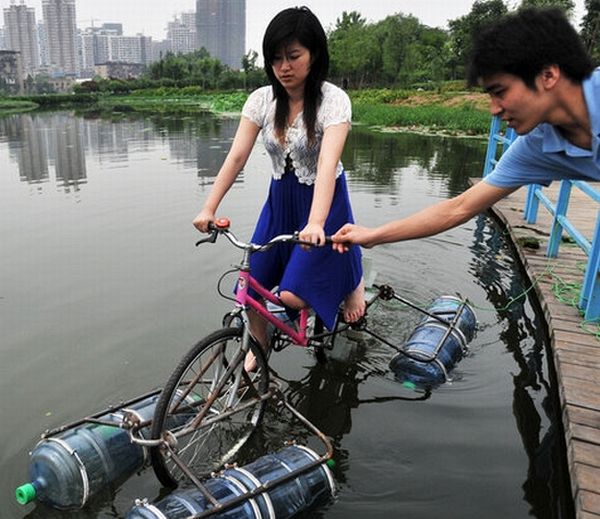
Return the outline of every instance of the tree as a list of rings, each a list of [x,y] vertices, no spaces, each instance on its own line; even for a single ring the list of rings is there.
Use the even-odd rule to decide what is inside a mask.
[[[600,62],[600,0],[585,0],[586,13],[583,18],[581,26],[581,36],[585,45],[587,50],[598,65]]]
[[[258,58],[258,54],[255,50],[251,50],[243,56],[242,61],[242,69],[245,73],[249,73],[257,69],[256,64]]]
[[[403,83],[409,82],[410,73],[417,65],[416,46],[419,40],[421,25],[416,17],[397,14],[386,18],[376,26],[380,35],[383,79],[391,84],[399,80]]]
[[[374,36],[373,26],[368,26],[365,19],[357,12],[348,13],[344,11],[341,19],[337,20],[335,29],[329,36],[329,49],[331,60],[331,75],[341,80],[342,84],[348,83],[355,87],[360,87],[369,83],[376,67],[376,63],[380,61],[380,49]]]
[[[477,0],[474,3],[470,13],[454,20],[450,20],[449,24],[453,58],[453,75],[456,77],[464,77],[464,67],[470,57],[473,41],[475,36],[480,33],[483,28],[490,23],[497,20],[508,12],[508,9],[502,0]]]
[[[417,82],[439,81],[444,78],[446,71],[447,44],[448,36],[445,30],[423,26],[415,16],[398,13],[387,17],[383,20],[374,24],[368,24],[360,14],[355,12],[344,12],[329,36],[329,45],[331,60],[331,76],[341,84],[356,88],[367,86],[405,86]]]
[[[570,16],[573,12],[575,5],[573,0],[522,0],[521,7],[557,7],[562,9]]]

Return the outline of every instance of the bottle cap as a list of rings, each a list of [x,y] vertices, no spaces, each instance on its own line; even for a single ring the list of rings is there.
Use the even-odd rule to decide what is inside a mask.
[[[17,502],[22,505],[24,505],[32,501],[36,498],[36,490],[35,486],[31,483],[27,483],[22,485],[16,489],[15,493]]]

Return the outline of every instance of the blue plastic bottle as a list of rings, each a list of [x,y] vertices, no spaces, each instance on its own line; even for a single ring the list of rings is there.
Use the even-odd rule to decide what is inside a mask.
[[[91,497],[109,485],[122,482],[143,466],[146,459],[146,449],[131,442],[128,431],[119,427],[123,422],[125,410],[133,412],[141,421],[151,421],[159,395],[153,395],[131,405],[126,409],[118,409],[101,416],[99,420],[113,422],[114,426],[87,422],[82,425],[69,429],[58,435],[49,437],[40,441],[31,454],[29,469],[30,482],[16,489],[16,498],[21,505],[37,500],[57,509],[70,509],[83,507]],[[149,431],[147,427],[140,432],[144,437]]]
[[[321,464],[286,482],[275,486],[251,499],[246,499],[236,506],[214,515],[215,519],[288,519],[320,502],[330,499],[336,489],[331,473],[326,465]],[[309,448],[301,446],[290,446],[275,454],[266,455],[243,467],[227,469],[221,475],[207,480],[204,484],[218,501],[223,502],[254,490],[263,484],[267,485],[277,479],[309,464],[318,459],[317,454]],[[157,503],[152,505],[142,500],[127,514],[127,519],[181,519],[207,511],[211,506],[202,493],[196,487],[175,491]]]
[[[449,380],[449,374],[457,362],[461,360],[466,351],[467,345],[474,337],[477,324],[477,319],[472,308],[459,299],[453,296],[440,296],[426,310],[449,324],[447,325],[430,316],[426,316],[417,326],[400,352],[394,356],[390,362],[390,367],[400,381],[407,382],[419,388],[432,388]],[[448,325],[454,321],[455,325],[451,329]]]

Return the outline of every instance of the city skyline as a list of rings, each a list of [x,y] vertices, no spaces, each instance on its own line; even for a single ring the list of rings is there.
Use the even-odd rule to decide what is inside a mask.
[[[452,3],[445,0],[391,0],[376,2],[369,0],[332,0],[325,2],[318,0],[305,0],[301,2],[282,0],[274,2],[270,0],[246,0],[246,51],[254,50],[261,54],[261,43],[264,30],[270,19],[281,9],[302,4],[312,9],[319,18],[326,29],[331,29],[343,11],[357,11],[370,22],[375,22],[395,13],[415,16],[421,23],[434,27],[446,28],[448,20],[456,19],[469,13],[474,2],[470,0],[456,0]],[[104,0],[100,2],[89,0],[76,0],[77,24],[80,29],[109,22],[122,23],[125,35],[133,35],[141,33],[156,40],[166,39],[167,24],[182,12],[195,11],[196,0],[172,0],[167,3],[161,0],[130,0],[126,2],[114,0]],[[584,12],[584,0],[575,0],[574,25],[578,27]],[[26,0],[24,5],[35,8],[36,22],[42,19],[41,0]],[[5,8],[11,6],[11,0],[0,0],[0,7]],[[521,2],[517,0],[506,2],[513,7]],[[18,6],[21,0],[14,0]]]

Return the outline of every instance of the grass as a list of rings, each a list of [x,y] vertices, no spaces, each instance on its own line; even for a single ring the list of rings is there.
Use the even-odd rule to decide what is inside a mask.
[[[452,135],[487,136],[490,122],[485,95],[469,91],[459,90],[455,87],[428,91],[401,89],[368,89],[349,92],[353,105],[353,122],[384,130],[400,130]],[[134,111],[144,113],[171,113],[210,112],[218,114],[239,113],[248,96],[247,92],[240,91],[222,92],[208,92],[197,86],[181,88],[164,87],[134,91],[127,94],[91,94],[44,96],[20,100],[13,98],[0,99],[0,113],[29,110],[36,108],[36,102],[46,108],[60,107],[67,101],[77,101],[91,110],[112,111],[119,113]]]
[[[142,112],[148,111],[165,113],[190,112],[211,112],[219,114],[235,112],[240,112],[248,94],[244,92],[206,93],[199,93],[191,92],[187,89],[157,89],[140,91],[129,95],[111,96],[104,96],[99,103],[100,108],[105,109],[113,108],[116,112],[127,108]]]
[[[0,115],[5,115],[29,111],[36,109],[39,105],[31,101],[27,100],[21,100],[13,98],[0,98]]]
[[[404,106],[377,104],[356,103],[353,107],[354,119],[358,122],[380,128],[399,128],[411,130],[418,130],[440,133],[475,135],[486,135],[489,130],[490,120],[490,115],[486,112],[473,107],[466,106],[454,108],[437,105]]]
[[[389,128],[456,135],[465,135],[486,136],[489,130],[490,118],[487,96],[478,92],[445,90],[434,91],[374,89],[349,92],[353,103],[353,116],[355,121],[377,128]]]

